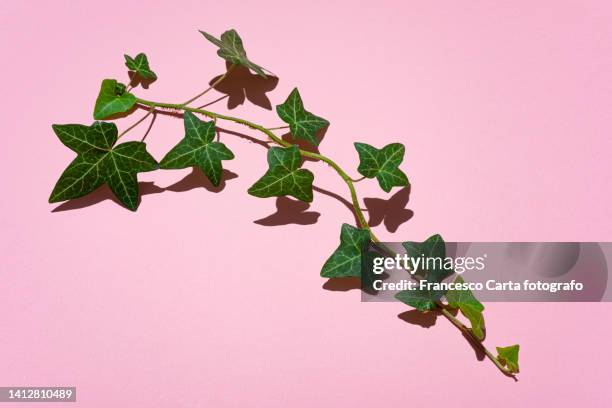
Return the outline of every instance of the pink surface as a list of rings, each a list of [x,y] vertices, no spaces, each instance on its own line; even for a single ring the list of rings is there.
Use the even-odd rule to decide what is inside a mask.
[[[322,213],[316,224],[266,227],[252,222],[275,212],[275,200],[250,197],[245,191],[266,167],[263,148],[227,134],[223,139],[238,156],[225,167],[237,174],[218,195],[203,188],[146,195],[134,214],[108,200],[80,209],[54,213],[46,200],[55,181],[73,155],[53,135],[50,123],[89,122],[100,80],[109,77],[125,79],[122,53],[146,52],[160,79],[139,96],[178,103],[205,87],[208,80],[223,71],[223,63],[196,29],[219,33],[232,26],[242,34],[251,57],[281,76],[279,86],[270,94],[273,104],[282,102],[294,85],[299,87],[308,108],[332,121],[321,149],[356,174],[355,140],[381,145],[397,140],[407,145],[404,167],[413,185],[409,206],[416,215],[393,235],[380,226],[377,234],[388,240],[422,239],[438,231],[448,240],[612,240],[611,130],[612,8],[609,1],[347,2],[91,2],[5,2],[0,6],[3,71],[1,179],[0,385],[76,385],[79,402],[65,406],[101,407],[350,406],[444,404],[486,406],[609,406],[612,359],[609,349],[611,304],[487,304],[488,346],[521,343],[521,374],[517,383],[499,374],[489,361],[478,362],[464,339],[445,320],[426,330],[396,318],[406,308],[400,304],[362,304],[357,291],[335,292],[323,289],[319,268],[337,244],[340,222],[351,222],[351,214],[336,200],[317,193],[309,211]],[[183,135],[181,121],[161,116],[147,141],[157,159]],[[317,185],[347,195],[344,186],[327,166],[309,163]],[[247,103],[231,112],[274,127],[281,124],[274,114]],[[139,178],[164,188],[182,179],[189,170],[149,172]],[[368,180],[358,185],[362,197],[386,195]],[[118,123],[122,129],[136,119],[131,117]]]

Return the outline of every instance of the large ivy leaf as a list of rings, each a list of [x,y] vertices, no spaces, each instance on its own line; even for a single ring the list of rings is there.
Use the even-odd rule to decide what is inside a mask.
[[[222,160],[230,160],[234,158],[234,154],[222,143],[213,141],[216,134],[214,121],[205,122],[196,117],[193,113],[186,111],[184,114],[184,122],[185,136],[180,142],[167,153],[160,163],[160,167],[164,169],[180,169],[198,165],[214,186],[220,185],[222,174]]]
[[[294,138],[305,140],[316,146],[319,142],[316,137],[316,132],[329,125],[328,121],[305,110],[301,97],[297,88],[294,88],[284,103],[276,106],[277,113],[282,120],[289,125],[291,133]]]
[[[299,168],[301,165],[301,156],[297,146],[292,146],[287,148],[273,147],[269,149],[267,157],[269,168],[267,172],[254,184],[249,188],[248,193],[254,196],[263,198],[277,196],[284,196],[289,195],[306,202],[311,202],[313,198],[312,185],[314,175],[308,170]]]
[[[219,39],[201,30],[200,33],[208,40],[220,48],[217,53],[220,57],[233,64],[236,64],[244,66],[250,69],[262,77],[266,78],[264,68],[252,62],[248,58],[241,39],[236,30],[232,29],[224,32]]]
[[[402,244],[406,250],[408,256],[412,258],[419,258],[423,257],[426,262],[429,258],[429,264],[419,270],[415,271],[415,275],[424,279],[430,282],[440,282],[453,273],[453,270],[444,268],[444,260],[446,255],[445,242],[439,234],[435,234],[423,242],[405,242]]]
[[[481,341],[484,339],[485,335],[484,331],[485,327],[484,314],[483,316],[484,305],[477,300],[469,289],[455,289],[448,291],[445,295],[449,306],[456,309],[459,309],[464,316],[469,319],[472,333]],[[453,282],[456,284],[463,284],[464,282],[463,278],[458,275]]]
[[[519,365],[518,363],[520,346],[517,344],[512,346],[504,347],[496,347],[498,354],[497,358],[503,366],[506,366],[510,372],[515,373],[519,373]]]
[[[156,80],[157,76],[150,68],[147,56],[143,53],[139,53],[135,58],[133,58],[126,54],[124,56],[125,60],[125,64],[129,70],[133,71],[141,77],[147,79],[152,80]]]
[[[116,132],[113,133],[113,124],[105,122],[96,122],[91,126],[76,124],[52,125],[52,128],[62,143],[77,153],[83,153],[92,149],[98,149],[102,150],[111,148],[116,141]]]
[[[102,82],[99,94],[96,100],[93,117],[97,120],[104,119],[115,114],[127,112],[133,107],[136,102],[136,97],[132,94],[126,91],[125,85],[120,83],[113,79],[105,79]]]
[[[403,159],[405,148],[403,144],[398,143],[394,143],[387,145],[381,149],[377,149],[369,144],[361,143],[355,143],[354,145],[359,155],[360,161],[358,168],[359,173],[368,178],[372,178],[376,177],[380,186],[385,192],[389,192],[395,186],[405,186],[409,183],[407,177],[398,167]]]
[[[137,173],[155,170],[158,166],[154,158],[147,152],[145,143],[132,141],[114,146],[117,139],[117,128],[113,123],[96,122],[84,132],[82,126],[68,125],[56,125],[54,129],[61,129],[58,135],[64,144],[76,151],[78,155],[62,174],[56,184],[49,199],[50,203],[63,201],[83,196],[93,191],[106,182],[112,191],[127,208],[135,210],[138,204],[138,190]],[[89,140],[95,143],[88,145],[78,140]],[[74,137],[65,137],[72,130]]]
[[[370,233],[366,230],[357,228],[347,224],[343,224],[341,228],[340,240],[340,244],[324,265],[321,271],[321,276],[327,278],[350,277],[361,277],[361,264],[362,254],[365,250],[370,239]]]
[[[406,290],[398,292],[395,296],[395,298],[406,304],[415,308],[420,311],[427,311],[435,309],[437,306],[436,302],[444,295],[444,291],[434,290],[425,290],[416,289],[412,290]]]

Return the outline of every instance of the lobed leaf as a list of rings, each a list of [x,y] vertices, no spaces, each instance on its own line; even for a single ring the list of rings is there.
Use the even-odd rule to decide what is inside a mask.
[[[50,195],[49,202],[58,202],[80,197],[92,192],[106,182],[111,190],[124,205],[134,211],[138,205],[138,190],[137,173],[155,170],[158,166],[154,158],[147,152],[145,143],[132,141],[115,146],[117,138],[117,129],[115,124],[102,122],[96,122],[85,130],[80,126],[67,128],[62,125],[55,125],[53,129],[60,128],[58,137],[79,154],[63,172]],[[80,137],[89,134],[96,135],[98,145],[89,145],[82,143]],[[67,138],[66,134],[75,135]],[[95,140],[92,135],[90,139]]]
[[[477,300],[469,289],[454,289],[449,291],[445,294],[449,306],[456,309],[459,309],[464,316],[469,319],[472,333],[481,341],[484,339],[485,335],[484,331],[485,327],[484,314],[483,316],[484,305]],[[463,278],[458,275],[455,279],[454,283],[463,284],[464,282]]]
[[[126,54],[124,54],[125,64],[129,70],[133,71],[141,77],[147,79],[153,80],[157,79],[157,75],[150,68],[147,56],[143,53],[139,53],[135,58],[133,58]]]
[[[406,290],[398,292],[395,296],[395,298],[408,305],[413,307],[422,312],[428,311],[436,309],[437,305],[436,302],[444,295],[443,291],[435,290],[425,290],[416,289],[412,290]]]
[[[222,160],[231,160],[236,156],[222,143],[213,141],[216,134],[214,121],[205,122],[196,117],[193,113],[186,111],[184,114],[184,122],[185,136],[180,142],[167,153],[160,163],[160,167],[164,169],[180,169],[193,166],[199,167],[214,186],[220,185],[222,174]]]
[[[307,141],[316,147],[319,143],[316,137],[316,132],[329,125],[328,121],[305,110],[301,97],[297,88],[294,88],[284,103],[276,106],[277,113],[282,120],[289,125],[292,136],[297,139],[302,139]]]
[[[408,181],[407,177],[398,167],[403,160],[405,149],[404,145],[398,143],[394,143],[387,145],[381,149],[377,149],[369,144],[363,143],[354,143],[360,159],[360,163],[358,167],[358,172],[368,178],[377,178],[380,186],[385,192],[389,192],[395,186],[404,186],[408,185]]]
[[[327,278],[352,277],[361,277],[361,263],[362,253],[365,249],[370,239],[370,235],[367,230],[354,227],[348,224],[343,224],[341,228],[340,243],[338,247],[325,263],[321,271],[320,276]]]
[[[266,78],[264,68],[252,62],[248,58],[241,39],[236,30],[232,29],[224,32],[219,39],[201,30],[200,33],[208,40],[220,48],[216,53],[222,58],[232,64],[236,64],[244,66],[250,69],[262,77]]]
[[[107,118],[115,114],[127,112],[136,104],[136,97],[132,94],[126,91],[125,85],[120,83],[113,79],[105,79],[102,82],[98,97],[97,97],[94,109],[94,119],[99,120]]]
[[[518,363],[520,346],[517,344],[512,346],[504,347],[496,347],[498,354],[497,358],[500,363],[504,366],[508,368],[511,373],[519,373],[519,365]]]
[[[301,165],[301,155],[297,146],[292,146],[287,148],[273,147],[269,149],[267,157],[269,168],[265,174],[249,188],[248,193],[254,196],[263,198],[289,195],[306,202],[311,202],[313,198],[312,185],[314,175],[308,170],[299,168]]]
[[[407,252],[407,255],[413,258],[418,258],[422,256],[426,259],[439,259],[441,262],[431,262],[431,267],[422,269],[414,272],[416,275],[421,277],[430,282],[440,282],[452,274],[453,270],[448,270],[444,268],[444,259],[446,255],[445,247],[445,243],[443,239],[438,233],[430,237],[422,243],[416,242],[406,242],[402,243]]]

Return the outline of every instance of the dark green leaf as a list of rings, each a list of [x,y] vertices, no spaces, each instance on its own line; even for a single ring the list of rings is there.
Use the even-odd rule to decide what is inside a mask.
[[[408,181],[407,177],[398,167],[403,159],[405,149],[403,145],[399,143],[395,143],[387,145],[381,149],[377,149],[368,144],[362,143],[354,143],[355,147],[359,155],[360,161],[358,168],[359,173],[368,178],[372,178],[376,177],[380,186],[385,192],[389,192],[395,186],[404,186],[408,185]]]
[[[348,224],[343,224],[341,230],[339,246],[325,263],[321,272],[321,276],[327,278],[350,277],[361,277],[361,262],[362,252],[365,251],[370,238],[369,232],[363,229],[359,229]]]
[[[142,77],[146,79],[155,80],[158,76],[150,69],[147,56],[143,53],[139,53],[135,58],[133,58],[126,54],[124,55],[125,59],[125,63],[128,68],[129,69]]]
[[[132,94],[126,91],[125,85],[120,83],[113,79],[105,79],[102,82],[99,94],[96,101],[94,109],[94,119],[98,120],[103,119],[118,113],[123,113],[128,111],[133,107],[136,102],[136,97]]]
[[[510,372],[515,373],[519,373],[519,362],[518,364],[520,346],[517,344],[512,346],[504,347],[496,347],[498,354],[497,358],[503,366],[506,366]]]
[[[248,58],[241,39],[237,32],[232,28],[221,35],[220,40],[213,36],[201,30],[200,33],[207,39],[220,48],[217,53],[220,57],[233,64],[242,65],[250,69],[259,75],[265,78],[264,68],[250,61]]]
[[[425,261],[429,260],[429,266],[416,271],[414,273],[430,282],[440,282],[453,273],[452,268],[451,270],[444,268],[444,262],[446,254],[445,249],[445,242],[439,234],[435,234],[422,243],[416,242],[405,242],[402,244],[406,250],[409,257],[414,258],[418,258],[423,257]]]
[[[101,150],[110,149],[115,142],[117,134],[113,132],[113,127],[112,123],[96,122],[91,126],[87,126],[78,124],[52,125],[53,130],[62,142],[65,145],[77,153],[82,153],[95,148]]]
[[[312,187],[314,176],[309,170],[299,168],[301,165],[301,156],[297,146],[292,146],[287,148],[273,147],[269,149],[267,157],[269,168],[267,172],[254,184],[249,188],[248,193],[254,196],[264,198],[268,197],[289,195],[306,202],[311,202],[313,198]]]
[[[395,296],[395,298],[406,304],[415,308],[420,311],[427,311],[435,309],[437,307],[436,302],[442,297],[444,293],[438,290],[425,290],[416,289],[412,290],[406,290],[398,292]]]
[[[196,117],[193,113],[186,111],[184,114],[184,120],[185,136],[180,142],[167,153],[160,163],[160,167],[164,169],[179,169],[194,166],[199,166],[214,186],[219,186],[222,174],[222,160],[230,160],[234,158],[234,154],[222,143],[213,141],[215,136],[215,124],[213,121],[205,122]]]
[[[102,137],[109,146],[101,149],[93,145],[90,149],[84,149],[84,144],[80,142],[74,142],[75,138],[70,139],[70,143],[79,149],[77,156],[61,175],[53,190],[49,199],[50,203],[81,197],[91,192],[106,182],[113,192],[122,203],[130,209],[135,210],[138,204],[138,186],[136,174],[140,172],[150,171],[156,169],[158,165],[152,156],[147,152],[145,143],[139,142],[128,142],[113,147],[117,137],[117,127],[112,123],[96,122],[82,133],[82,128],[76,131],[80,134],[97,134],[97,142],[102,142]]]
[[[289,125],[291,133],[294,138],[305,140],[316,146],[319,142],[316,137],[316,132],[329,125],[328,121],[305,110],[301,97],[297,88],[294,88],[284,103],[276,106],[277,113],[282,120]]]

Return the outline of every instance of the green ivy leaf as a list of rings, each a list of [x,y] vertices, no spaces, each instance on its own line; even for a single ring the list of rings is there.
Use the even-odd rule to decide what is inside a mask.
[[[292,146],[287,148],[273,147],[269,149],[267,157],[269,168],[267,172],[254,184],[249,188],[248,193],[254,196],[264,198],[268,197],[289,195],[306,202],[311,202],[313,198],[312,185],[314,175],[308,170],[299,168],[301,165],[301,155],[297,146]]]
[[[54,129],[64,144],[76,151],[78,155],[61,175],[53,190],[49,199],[50,203],[58,202],[80,197],[92,192],[106,182],[112,191],[127,208],[135,210],[138,204],[138,190],[137,173],[155,170],[158,166],[154,158],[147,152],[145,143],[133,141],[114,146],[117,140],[117,129],[114,123],[96,122],[91,126],[84,130],[82,125],[55,125]],[[92,141],[92,144],[87,144],[83,141]]]
[[[387,145],[381,149],[377,149],[369,144],[361,143],[353,143],[359,155],[360,161],[358,168],[359,173],[368,178],[372,178],[376,177],[380,186],[385,192],[389,192],[395,186],[408,186],[408,181],[407,177],[398,167],[403,159],[405,148],[403,144],[398,143],[394,143]]]
[[[469,319],[471,326],[472,333],[481,341],[484,339],[484,333],[485,323],[483,314],[484,306],[477,300],[469,289],[455,289],[449,291],[445,294],[449,306],[456,309],[459,309],[464,316]],[[454,283],[459,284],[463,284],[464,282],[463,278],[459,275],[455,278]]]
[[[348,224],[343,224],[341,228],[340,241],[340,245],[325,263],[321,271],[320,276],[327,278],[352,277],[361,277],[361,263],[362,253],[365,249],[370,239],[370,235],[367,230],[354,227]]]
[[[500,363],[504,366],[508,368],[511,373],[519,373],[519,365],[518,363],[520,346],[517,344],[512,346],[504,347],[496,347],[498,354],[497,358]]]
[[[294,88],[284,103],[276,106],[277,113],[282,120],[289,125],[292,136],[297,139],[302,139],[307,141],[313,145],[317,146],[319,142],[316,137],[316,132],[329,125],[328,121],[305,110],[301,97],[297,88]]]
[[[167,153],[160,163],[161,169],[180,169],[193,166],[198,166],[208,178],[214,186],[220,185],[222,174],[222,160],[230,160],[234,158],[234,154],[222,143],[213,141],[216,134],[214,121],[205,122],[196,117],[193,113],[186,111],[184,114],[184,122],[185,136],[180,142]]]
[[[55,124],[51,126],[53,130],[63,144],[77,153],[83,153],[92,149],[99,149],[101,150],[110,149],[116,140],[116,131],[113,135],[113,124],[104,122],[97,122],[91,126],[76,124],[69,124],[61,125]]]
[[[102,82],[99,94],[96,100],[94,111],[94,119],[98,120],[107,118],[115,114],[127,112],[133,107],[136,102],[136,97],[132,94],[126,91],[125,85],[120,83],[113,79],[105,79]]]
[[[250,69],[259,75],[265,78],[264,68],[250,61],[248,58],[241,39],[236,30],[230,29],[221,35],[220,40],[213,36],[201,30],[200,33],[208,40],[220,48],[216,53],[222,58],[232,64],[236,64],[244,66]]]
[[[468,304],[477,310],[482,312],[484,309],[484,305],[477,300],[473,294],[469,289],[455,289],[447,292],[446,294],[446,298],[450,307],[455,308],[460,308],[461,305]],[[464,279],[458,274],[453,283],[460,284],[465,283]]]
[[[430,282],[440,282],[453,273],[453,271],[444,268],[444,259],[446,255],[445,247],[445,243],[443,239],[438,233],[430,237],[422,243],[416,242],[405,242],[402,244],[411,258],[419,258],[422,256],[426,259],[432,259],[430,268],[420,270],[415,272],[416,275],[421,277]],[[433,262],[433,258],[439,260],[439,262]]]
[[[406,290],[398,292],[395,296],[395,298],[408,305],[413,307],[422,312],[433,310],[437,308],[436,302],[444,295],[443,291],[433,290],[425,290],[415,289],[413,290]]]
[[[157,76],[150,68],[147,56],[143,53],[139,53],[135,58],[133,58],[126,54],[124,56],[125,60],[125,64],[129,70],[133,71],[137,74],[143,78],[153,80],[157,79]]]

